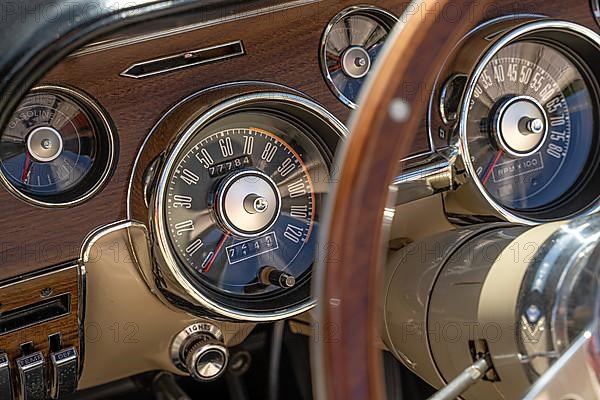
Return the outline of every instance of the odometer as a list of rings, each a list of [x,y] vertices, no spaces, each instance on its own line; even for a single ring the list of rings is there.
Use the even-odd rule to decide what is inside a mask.
[[[314,260],[317,222],[323,194],[314,182],[327,180],[330,160],[327,153],[314,134],[300,123],[279,115],[257,111],[247,111],[228,115],[197,131],[175,160],[167,181],[163,203],[168,238],[180,264],[187,275],[202,289],[231,296],[258,297],[293,290],[307,280]]]

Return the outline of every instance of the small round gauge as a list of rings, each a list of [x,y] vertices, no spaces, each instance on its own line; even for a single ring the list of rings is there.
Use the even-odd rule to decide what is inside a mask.
[[[197,132],[175,160],[170,173],[167,177],[163,205],[167,234],[178,260],[192,280],[213,292],[236,297],[257,298],[292,290],[307,283],[315,254],[316,230],[324,193],[320,192],[329,175],[330,156],[311,130],[283,116],[261,111],[244,111],[225,116]]]
[[[109,123],[103,116],[99,108],[89,99],[81,94],[70,89],[49,86],[33,89],[21,103],[10,119],[7,127],[0,137],[0,166],[1,176],[11,191],[20,197],[36,205],[45,206],[66,206],[75,204],[88,198],[107,178],[112,162],[114,145]]]
[[[564,217],[572,210],[564,205],[576,198],[595,168],[592,163],[597,154],[597,119],[598,107],[595,80],[582,63],[574,56],[554,43],[541,41],[517,41],[502,48],[489,59],[482,68],[467,100],[468,109],[465,126],[468,155],[477,179],[489,196],[504,208],[535,219],[540,216],[551,219]]]
[[[378,56],[389,33],[397,20],[393,15],[379,8],[360,6],[355,6],[344,10],[335,17],[329,24],[324,34],[321,47],[321,67],[326,80],[333,93],[344,103],[351,108],[356,108],[358,94]]]

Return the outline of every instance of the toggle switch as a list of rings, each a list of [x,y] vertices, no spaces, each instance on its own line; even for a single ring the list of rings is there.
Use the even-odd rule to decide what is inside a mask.
[[[45,400],[47,392],[46,388],[45,369],[45,362],[44,355],[40,351],[24,356],[16,360],[18,384],[17,388],[19,400]]]
[[[77,351],[73,346],[50,354],[50,395],[52,399],[58,399],[67,394],[75,392],[78,381],[78,362]]]
[[[12,385],[10,371],[10,366],[9,359],[6,353],[0,353],[0,400],[13,400]]]

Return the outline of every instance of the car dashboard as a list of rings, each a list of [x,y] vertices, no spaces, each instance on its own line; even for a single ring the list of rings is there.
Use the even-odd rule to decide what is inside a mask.
[[[167,9],[74,44],[22,93],[0,121],[5,122],[0,138],[1,265],[0,272],[0,380],[7,379],[0,393],[25,399],[54,398],[156,369],[209,382],[220,375],[233,347],[241,343],[260,325],[285,320],[309,336],[314,297],[310,286],[316,259],[336,257],[336,244],[319,242],[329,187],[337,182],[338,146],[348,137],[354,111],[370,101],[364,94],[384,65],[375,62],[386,54],[386,39],[410,15],[429,12],[415,4],[390,0],[348,1],[299,0],[231,2],[222,6],[190,7],[172,14]],[[528,227],[594,213],[598,207],[598,125],[600,29],[588,2],[496,1],[482,19],[470,21],[474,29],[447,49],[446,60],[428,87],[403,87],[427,99],[428,106],[408,156],[397,162],[389,250],[396,251],[419,238],[485,222]],[[392,338],[382,345],[410,367],[411,362]],[[388,113],[393,117],[406,111],[392,100]],[[450,7],[445,18],[471,18]],[[37,13],[65,12],[39,7]],[[513,132],[528,131],[525,140]],[[205,361],[215,370],[198,367]]]

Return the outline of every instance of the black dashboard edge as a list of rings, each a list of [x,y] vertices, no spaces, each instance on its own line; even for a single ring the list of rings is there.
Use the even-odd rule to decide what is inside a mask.
[[[139,22],[193,10],[201,12],[208,12],[225,7],[232,7],[244,2],[242,0],[207,0],[200,2],[193,0],[170,0],[148,1],[139,4],[125,3],[122,9],[117,3],[107,0],[99,0],[94,2],[65,0],[26,0],[19,2],[0,0],[0,55],[0,100],[0,130],[3,129],[8,119],[28,90],[47,72],[71,52],[104,34]]]

